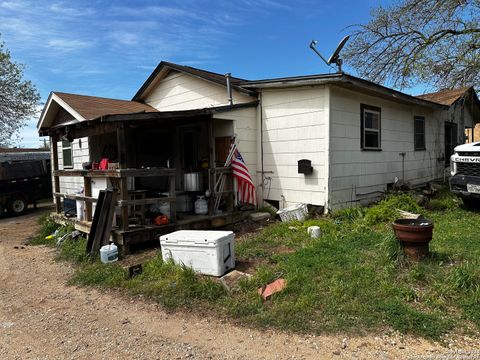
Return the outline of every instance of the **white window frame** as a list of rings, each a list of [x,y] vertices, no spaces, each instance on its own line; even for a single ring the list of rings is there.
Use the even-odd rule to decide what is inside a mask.
[[[381,144],[381,108],[363,104],[361,104],[361,150],[382,151]],[[366,128],[365,123],[366,113],[375,114],[378,116],[378,128]],[[378,147],[370,147],[365,145],[366,136],[366,132],[372,132],[377,133],[378,137]]]
[[[72,169],[73,167],[73,149],[72,142],[69,142],[66,140],[62,140],[61,145],[62,143],[62,158],[63,168],[66,169]],[[65,162],[65,158],[66,158],[65,154],[65,150],[69,150],[70,156],[70,165],[66,165]],[[68,143],[69,145],[70,146],[66,146],[64,145]]]
[[[424,116],[414,116],[414,150],[417,151],[425,151],[426,149],[426,120]],[[422,120],[423,122],[423,134],[422,132],[423,138],[423,145],[422,147],[418,146],[416,139],[417,136],[416,127],[417,120]]]

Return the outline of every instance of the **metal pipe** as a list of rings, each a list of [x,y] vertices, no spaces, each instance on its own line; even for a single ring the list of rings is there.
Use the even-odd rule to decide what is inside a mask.
[[[405,184],[405,177],[404,168],[404,164],[406,153],[404,152],[399,153],[400,156],[402,156],[402,180]]]
[[[225,74],[227,90],[227,94],[229,105],[233,105],[233,101],[231,83],[231,73],[227,73]]]

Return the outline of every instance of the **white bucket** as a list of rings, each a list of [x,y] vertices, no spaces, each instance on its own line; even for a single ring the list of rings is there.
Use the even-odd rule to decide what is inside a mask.
[[[313,238],[319,238],[321,234],[319,226],[311,226],[307,228],[307,232],[310,237]]]
[[[114,262],[118,260],[118,249],[116,245],[114,244],[110,244],[108,245],[102,246],[100,249],[100,259],[102,263],[107,263]]]

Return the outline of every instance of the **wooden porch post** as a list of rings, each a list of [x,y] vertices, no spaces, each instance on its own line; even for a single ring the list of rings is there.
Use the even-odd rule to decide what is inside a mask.
[[[126,142],[127,144],[126,137],[126,129],[124,125],[122,124],[117,127],[117,145],[118,155],[119,169],[123,169],[127,168],[127,163]]]
[[[52,134],[54,135],[50,136],[51,146],[53,158],[53,168],[54,172],[59,170],[58,151],[58,145],[57,143],[59,139],[57,134]],[[54,175],[54,193],[60,193],[60,180],[58,175]],[[55,207],[56,213],[60,214],[61,212],[61,199],[59,196],[55,196]]]
[[[126,127],[122,124],[117,127],[117,145],[118,155],[119,169],[127,169],[126,136]],[[119,185],[120,197],[121,200],[129,200],[128,188],[128,184],[127,177],[121,177],[119,181]],[[128,222],[128,206],[122,204],[121,209],[121,229],[124,231],[128,230],[129,225]]]
[[[208,174],[209,186],[212,196],[214,200],[215,196],[214,190],[215,191],[216,178],[215,167],[215,140],[213,130],[213,120],[211,116],[207,121],[208,138],[209,152],[209,169]],[[209,207],[210,209],[210,216],[213,212],[213,207]]]

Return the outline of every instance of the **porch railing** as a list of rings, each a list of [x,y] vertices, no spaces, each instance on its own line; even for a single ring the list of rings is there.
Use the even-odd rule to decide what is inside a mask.
[[[85,202],[85,221],[92,221],[92,204],[98,200],[92,196],[92,178],[108,178],[114,188],[118,189],[119,193],[119,199],[116,206],[121,208],[121,220],[120,229],[124,231],[128,230],[129,220],[129,207],[136,206],[142,206],[164,202],[170,202],[170,223],[176,223],[176,194],[175,189],[176,173],[176,169],[166,168],[144,168],[140,169],[93,170],[54,170],[53,173],[55,187],[54,196],[56,200],[56,209],[57,213],[61,212],[60,204],[61,198],[65,198],[77,200]],[[133,177],[169,177],[169,197],[161,197],[137,199],[130,199],[130,196],[127,184],[127,179]],[[84,195],[77,195],[62,193],[60,191],[60,177],[83,177],[84,181]]]

